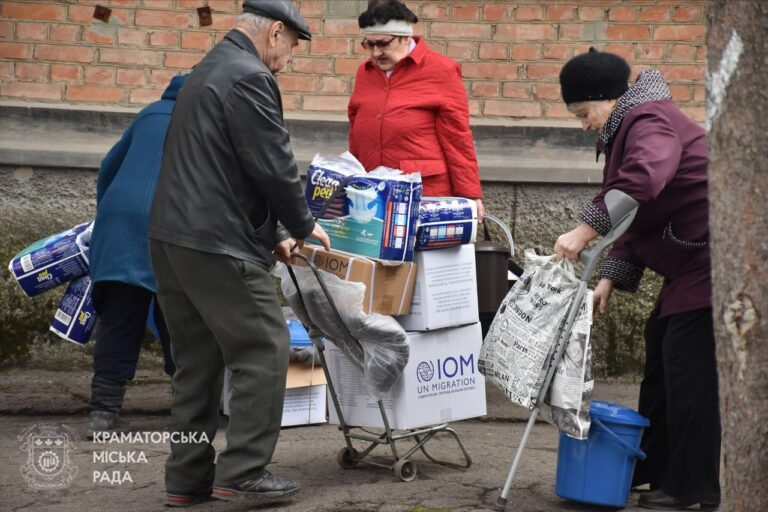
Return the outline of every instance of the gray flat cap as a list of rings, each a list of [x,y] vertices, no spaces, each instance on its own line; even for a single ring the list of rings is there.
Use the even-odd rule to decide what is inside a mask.
[[[282,22],[297,32],[300,39],[311,40],[311,34],[308,25],[291,0],[245,0],[243,3],[243,11],[267,17]]]

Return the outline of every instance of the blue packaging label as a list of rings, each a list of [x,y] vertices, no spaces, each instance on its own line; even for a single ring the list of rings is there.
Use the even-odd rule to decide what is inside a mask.
[[[50,330],[66,340],[82,345],[88,342],[96,320],[96,316],[91,297],[91,280],[87,275],[71,282],[63,296],[50,327]]]
[[[31,298],[47,290],[88,273],[87,243],[92,223],[84,223],[73,228],[40,240],[29,246],[14,257],[9,264],[9,269],[25,293]]]
[[[476,200],[464,198],[448,197],[441,198],[423,197],[419,205],[419,220],[415,246],[415,250],[422,250],[439,249],[466,244],[474,243],[476,238],[477,226]]]
[[[415,229],[422,186],[419,179],[393,179],[368,175],[348,175],[311,164],[308,171],[305,195],[311,214],[317,218],[325,203],[339,186],[343,189],[318,220],[329,236],[333,249],[377,259],[397,261],[412,261],[416,233]]]

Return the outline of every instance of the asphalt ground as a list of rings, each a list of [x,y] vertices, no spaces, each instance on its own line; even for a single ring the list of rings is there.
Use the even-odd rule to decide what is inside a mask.
[[[165,461],[170,444],[154,439],[137,439],[124,443],[97,443],[86,438],[90,372],[84,371],[9,370],[0,376],[0,509],[12,511],[78,512],[89,511],[142,511],[163,509]],[[472,459],[472,467],[463,471],[431,463],[421,452],[413,457],[419,472],[412,482],[401,482],[390,469],[364,464],[352,469],[342,469],[337,462],[337,453],[344,445],[343,435],[337,427],[329,424],[283,428],[270,471],[299,481],[303,488],[290,501],[262,504],[217,501],[196,506],[192,510],[226,512],[257,510],[332,512],[372,511],[384,512],[492,511],[499,495],[527,421],[529,412],[508,402],[496,388],[488,386],[488,413],[485,417],[453,423]],[[562,500],[554,492],[559,432],[547,423],[536,423],[509,496],[507,511],[590,511],[602,508]],[[70,485],[60,490],[31,489],[21,470],[30,461],[29,447],[24,447],[24,431],[49,426],[71,433],[70,466],[77,469]],[[159,370],[140,370],[129,388],[123,410],[127,432],[163,432],[169,426],[170,382]],[[635,407],[639,383],[629,380],[597,381],[594,397]],[[460,462],[462,456],[453,438],[442,434],[426,444],[432,457]],[[213,443],[218,452],[225,446],[226,416],[220,416],[220,428]],[[627,510],[636,510],[637,494],[632,492]],[[387,456],[388,452],[381,446],[372,455]],[[408,449],[408,442],[403,440],[397,449]],[[367,460],[387,462],[373,456]]]

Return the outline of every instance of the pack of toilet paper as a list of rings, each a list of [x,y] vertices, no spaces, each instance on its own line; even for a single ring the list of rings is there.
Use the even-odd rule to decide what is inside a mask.
[[[96,320],[96,316],[91,296],[92,283],[89,276],[85,275],[71,282],[61,300],[50,327],[50,331],[71,342],[82,345],[88,342]]]
[[[476,200],[457,197],[422,197],[419,207],[419,217],[415,248],[417,250],[441,249],[461,245],[475,243],[477,231],[477,209]]]
[[[32,297],[66,282],[88,274],[88,248],[93,222],[88,222],[40,240],[23,250],[14,257],[9,264],[9,270],[27,296]]]
[[[398,170],[380,167],[368,173],[349,152],[336,156],[316,154],[308,170],[305,195],[311,212],[329,235],[333,249],[391,262],[412,262],[418,216],[418,209],[422,191],[421,175],[417,173],[405,174]]]

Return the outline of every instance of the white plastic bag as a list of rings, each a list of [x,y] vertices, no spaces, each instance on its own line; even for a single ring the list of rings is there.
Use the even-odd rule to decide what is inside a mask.
[[[376,313],[365,313],[362,309],[365,287],[362,283],[344,281],[332,274],[321,271],[326,286],[349,333],[359,341],[360,345],[350,338],[344,326],[339,324],[328,298],[321,288],[316,276],[310,268],[302,266],[292,266],[300,289],[301,299],[285,265],[278,263],[273,273],[280,278],[283,294],[294,312],[309,329],[307,334],[314,339],[323,337],[341,349],[363,371],[370,397],[378,401],[389,391],[399,378],[408,361],[409,350],[405,331],[394,318]]]
[[[481,349],[478,366],[480,371],[503,391],[510,400],[529,409],[534,408],[566,315],[576,292],[578,285],[570,260],[560,260],[553,256],[538,256],[530,249],[525,254],[525,270],[503,301],[490,327]]]

